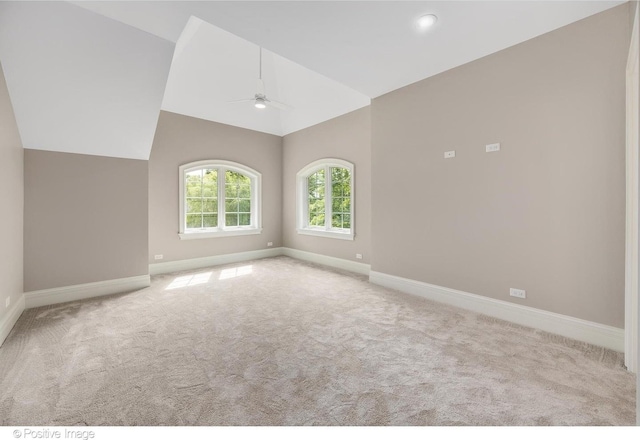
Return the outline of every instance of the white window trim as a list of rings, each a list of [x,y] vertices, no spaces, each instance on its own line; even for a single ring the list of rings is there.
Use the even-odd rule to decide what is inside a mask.
[[[296,175],[297,199],[296,213],[297,217],[297,230],[298,234],[318,236],[346,240],[354,240],[355,236],[355,217],[354,213],[355,203],[355,181],[354,164],[344,160],[332,158],[326,158],[312,162],[300,170]],[[331,211],[331,175],[329,171],[330,167],[339,167],[348,169],[351,175],[350,184],[351,197],[350,210],[351,227],[349,230],[334,228],[330,227]],[[325,227],[308,226],[308,177],[321,169],[325,169]]]
[[[184,164],[179,167],[179,238],[184,240],[246,235],[261,234],[262,230],[261,223],[262,217],[261,194],[261,173],[247,166],[234,162],[222,160],[205,160]],[[205,228],[194,231],[186,231],[186,212],[185,179],[186,173],[205,168],[218,169],[218,227],[212,228]],[[224,177],[227,170],[238,172],[248,176],[251,181],[251,226],[229,227],[224,226],[225,216],[225,192]]]

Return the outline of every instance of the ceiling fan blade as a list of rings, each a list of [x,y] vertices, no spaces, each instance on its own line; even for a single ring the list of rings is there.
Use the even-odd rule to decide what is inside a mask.
[[[265,102],[269,105],[280,110],[284,110],[288,111],[293,109],[294,108],[286,104],[276,101],[266,99]]]
[[[256,92],[259,95],[265,95],[265,91],[264,82],[262,79],[258,79],[257,81]]]
[[[225,103],[235,103],[250,102],[255,101],[255,98],[250,98],[252,99],[244,99],[240,100],[228,101]]]

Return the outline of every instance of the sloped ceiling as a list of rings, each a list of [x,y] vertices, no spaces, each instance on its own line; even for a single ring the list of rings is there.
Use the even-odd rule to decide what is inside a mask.
[[[494,1],[472,0],[468,1],[187,1],[77,2],[82,6],[172,41],[177,41],[189,17],[194,16],[360,92],[372,98],[535,37],[625,2],[614,0],[535,0],[531,1],[515,0]],[[415,19],[428,12],[439,16],[437,24],[426,33],[416,30]]]
[[[257,81],[260,75],[260,47],[195,17],[191,17],[177,44],[162,106],[164,110],[278,135],[285,135],[371,104],[368,97],[347,87],[269,51],[262,49],[262,77],[266,96],[270,99],[287,104],[292,109],[282,110],[271,107],[264,109],[256,109],[251,101],[238,103],[233,101],[253,98],[257,91]]]
[[[0,55],[24,148],[138,159],[148,159],[156,126],[174,48],[174,44],[151,34],[66,3],[49,2],[35,3],[0,2]]]
[[[28,148],[140,159],[148,159],[160,109],[276,134],[285,134],[315,124],[363,106],[372,98],[550,31],[625,2],[619,1],[477,1],[436,2],[404,1],[281,1],[233,2],[211,1],[185,2],[168,1],[52,2],[0,2],[0,56],[23,143]],[[267,97],[290,104],[294,109],[286,112],[273,109],[258,111],[250,103],[230,104],[226,101],[253,97],[255,93],[258,47],[263,46],[263,68]],[[424,13],[436,13],[439,22],[427,32],[418,32],[414,20]]]

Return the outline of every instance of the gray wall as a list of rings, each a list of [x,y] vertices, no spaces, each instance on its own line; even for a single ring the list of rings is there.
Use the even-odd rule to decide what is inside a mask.
[[[159,119],[149,162],[149,263],[163,262],[234,253],[267,248],[267,243],[272,242],[274,247],[281,247],[282,225],[281,205],[282,201],[282,141],[281,137],[186,116],[162,111]],[[262,233],[257,235],[236,236],[189,240],[180,240],[178,235],[179,227],[179,188],[178,167],[183,164],[205,159],[214,159],[234,161],[253,168],[262,174]],[[161,262],[153,259],[158,253],[165,257]]]
[[[286,247],[349,260],[354,260],[369,264],[371,255],[371,122],[370,106],[285,136],[283,142],[283,242]],[[296,230],[296,173],[309,163],[323,158],[338,158],[354,163],[355,185],[355,239],[351,241],[298,234]],[[363,260],[355,260],[355,253],[363,254]]]
[[[25,291],[31,291],[135,276],[148,274],[147,254],[148,244],[148,170],[147,161],[44,151],[25,149],[25,181],[24,253],[25,270],[24,283]]]
[[[622,328],[624,324],[625,143],[625,72],[629,39],[629,8],[626,4],[380,97],[372,102],[373,204],[372,208],[373,248],[372,270],[448,287]],[[510,286],[527,290],[525,301],[509,297]],[[484,145],[500,141],[503,151],[485,154]],[[456,159],[443,160],[443,151],[456,150]]]
[[[23,194],[24,190],[23,175],[23,149],[1,65],[0,66],[0,203],[2,210],[0,217],[0,322],[17,302],[23,291]],[[9,308],[5,308],[5,303],[8,296],[12,299]]]

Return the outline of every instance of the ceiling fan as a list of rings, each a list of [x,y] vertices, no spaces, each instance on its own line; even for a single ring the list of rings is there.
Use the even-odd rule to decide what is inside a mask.
[[[259,77],[257,81],[257,85],[256,92],[253,98],[231,101],[227,103],[232,103],[253,102],[255,107],[259,109],[263,109],[269,106],[276,108],[280,110],[289,110],[293,108],[286,104],[276,101],[268,99],[265,93],[264,83],[262,79],[262,49],[260,46],[259,67]]]

